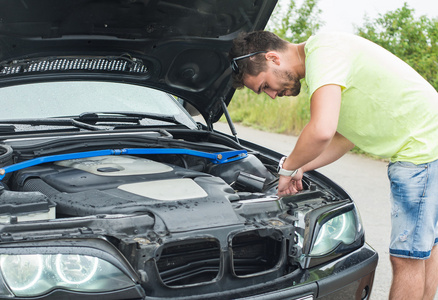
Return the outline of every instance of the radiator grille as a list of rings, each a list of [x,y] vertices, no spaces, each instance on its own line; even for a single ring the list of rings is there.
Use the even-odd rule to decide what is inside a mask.
[[[241,233],[233,237],[232,242],[232,253],[233,259],[232,263],[235,276],[249,276],[275,269],[280,262],[282,253],[282,242],[273,236],[262,236],[256,231],[250,231],[248,232]]]
[[[164,246],[160,256],[156,263],[161,279],[167,286],[174,287],[179,287],[196,284],[205,283],[210,283],[216,280],[220,280],[219,276],[221,267],[221,258],[219,242],[215,240],[199,239],[170,243]],[[279,234],[275,234],[266,236],[255,230],[247,232],[239,233],[232,238],[231,249],[231,262],[224,262],[232,265],[233,276],[240,277],[250,277],[277,270],[282,262],[283,252],[284,246]]]
[[[157,261],[157,265],[162,281],[169,286],[178,286],[210,282],[218,277],[220,265],[220,251],[219,242],[212,240],[192,240],[179,243],[165,245],[159,260]]]

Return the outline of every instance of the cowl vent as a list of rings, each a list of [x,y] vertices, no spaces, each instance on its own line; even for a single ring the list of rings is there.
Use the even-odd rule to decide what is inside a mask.
[[[141,60],[122,58],[119,57],[115,58],[110,58],[107,57],[103,58],[48,58],[43,60],[33,61],[16,61],[11,64],[0,67],[0,75],[10,75],[23,73],[38,72],[61,71],[81,70],[84,71],[101,71],[116,72],[135,73],[146,74],[148,71],[147,67],[143,64]]]

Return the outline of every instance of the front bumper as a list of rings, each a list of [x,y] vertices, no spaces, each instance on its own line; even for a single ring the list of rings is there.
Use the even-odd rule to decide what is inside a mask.
[[[191,300],[207,299],[212,300],[218,299],[223,300],[227,299],[254,300],[274,300],[287,299],[291,300],[332,299],[340,300],[347,299],[369,299],[373,285],[374,275],[378,260],[378,254],[366,244],[356,251],[328,263],[305,270],[297,270],[289,274],[261,284],[245,284],[245,286],[233,289],[227,289],[227,285],[223,284],[223,291],[214,293],[206,293],[194,296],[190,288],[181,289],[179,295],[170,297],[148,296],[139,284],[128,289],[105,293],[83,293],[59,290],[55,290],[46,295],[34,298],[11,298],[15,300],[20,299],[79,299],[83,300],[88,299],[131,299],[162,300],[166,299]]]
[[[278,300],[282,299],[297,300],[323,299],[325,300],[334,299],[338,300],[347,299],[369,299],[373,285],[374,275],[378,260],[378,254],[369,245],[365,244],[364,246],[353,252],[329,263],[320,265],[304,271],[296,272],[284,276],[273,281],[232,290],[227,290],[219,293],[209,294],[205,294],[201,296],[182,296],[177,298],[180,300],[218,299],[222,300],[226,299],[255,300]],[[157,300],[170,299],[177,299],[175,298],[149,297],[147,295],[145,299]]]

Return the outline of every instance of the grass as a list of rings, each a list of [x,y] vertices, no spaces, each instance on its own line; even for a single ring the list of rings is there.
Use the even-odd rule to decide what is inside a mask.
[[[237,90],[228,108],[232,119],[235,122],[242,123],[243,125],[253,127],[261,130],[278,133],[287,134],[298,135],[310,118],[309,103],[306,96],[302,95],[295,97],[286,97],[278,98],[274,100],[264,94],[258,95],[247,89]]]
[[[265,94],[258,95],[248,89],[237,90],[228,108],[231,118],[235,122],[250,127],[265,131],[298,136],[304,127],[308,122],[310,118],[310,103],[308,95],[305,91],[305,85],[298,97],[284,97],[272,99]],[[382,158],[368,154],[356,146],[351,152],[357,154],[366,156],[375,159],[380,159]],[[225,116],[222,116],[221,121],[226,122]]]

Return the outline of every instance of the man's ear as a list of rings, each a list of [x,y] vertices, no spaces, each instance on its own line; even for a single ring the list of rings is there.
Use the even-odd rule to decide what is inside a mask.
[[[265,57],[268,62],[271,61],[277,65],[280,65],[280,57],[278,53],[273,51],[270,51],[265,54]]]

